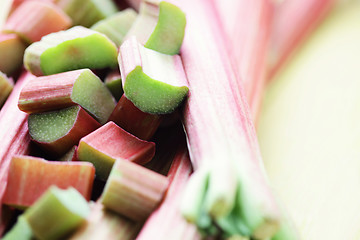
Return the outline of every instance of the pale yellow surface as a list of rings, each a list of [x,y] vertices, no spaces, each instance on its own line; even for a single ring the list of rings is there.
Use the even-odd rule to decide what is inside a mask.
[[[8,16],[11,6],[13,2],[13,0],[0,0],[0,29],[2,28]]]
[[[274,188],[305,240],[360,240],[360,5],[359,1],[354,1],[348,6],[344,6],[336,10],[313,36],[287,67],[275,80],[270,86],[266,95],[260,117],[258,128],[258,134],[265,165]]]

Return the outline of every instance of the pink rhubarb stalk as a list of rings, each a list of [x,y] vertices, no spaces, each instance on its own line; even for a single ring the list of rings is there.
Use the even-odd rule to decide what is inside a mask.
[[[186,221],[182,216],[180,210],[180,204],[184,190],[192,172],[192,166],[185,145],[181,144],[175,155],[168,174],[170,184],[164,199],[159,207],[149,216],[136,239],[140,240],[163,239],[181,240],[184,239],[202,239],[194,226]]]
[[[65,189],[69,187],[74,187],[85,199],[90,200],[93,182],[95,175],[95,169],[92,164],[85,162],[69,162],[49,161],[39,158],[18,155],[13,157],[10,166],[8,181],[3,200],[4,204],[22,207],[30,207],[50,186],[55,185],[60,188]]]
[[[22,39],[28,43],[39,41],[41,37],[53,32],[55,32],[66,29],[71,26],[72,23],[70,18],[58,7],[50,2],[44,1],[26,1],[17,8],[11,15],[4,26],[2,31],[18,34]]]
[[[154,134],[158,128],[161,122],[162,118],[160,115],[146,113],[137,108],[131,101],[127,99],[124,94],[120,99],[115,108],[108,121],[113,121],[118,125],[125,130],[141,139],[145,140],[149,140]]]
[[[335,1],[333,0],[287,0],[285,1],[279,1],[275,7],[273,24],[271,36],[269,71],[268,79],[271,79],[291,56],[297,48],[303,41],[320,22],[330,10]]]
[[[182,206],[184,215],[191,221],[202,227],[205,219],[206,227],[209,231],[213,231],[211,224],[206,218],[214,219],[225,232],[225,236],[243,235],[261,239],[272,237],[278,231],[280,214],[277,203],[271,191],[264,169],[253,125],[241,83],[237,78],[232,68],[231,62],[224,48],[226,42],[218,19],[214,18],[216,11],[214,4],[205,0],[192,1],[184,0],[178,3],[186,14],[188,21],[186,36],[180,53],[183,61],[184,67],[189,83],[189,96],[184,108],[184,126],[186,131],[191,159],[195,168],[195,173],[188,185]],[[224,217],[227,222],[237,221],[234,225],[235,231],[230,231],[223,221]]]
[[[19,154],[26,154],[29,152],[29,148],[30,138],[28,133],[27,120],[27,114],[19,110],[17,106],[17,102],[19,97],[20,91],[24,85],[34,77],[34,76],[26,72],[18,79],[18,80],[12,92],[0,112],[0,126],[5,126],[8,130],[0,131],[1,146],[0,147],[0,203],[2,204],[3,195],[4,195],[7,183],[8,173],[11,160],[14,155]],[[1,217],[0,228],[0,236],[5,229],[5,223]],[[0,210],[0,216],[2,216],[1,209]]]
[[[224,28],[228,41],[228,53],[233,56],[233,64],[238,77],[242,79],[246,97],[254,120],[256,121],[257,116],[262,97],[265,84],[266,62],[266,53],[268,49],[272,19],[273,8],[270,0],[239,0],[235,1],[231,0],[215,0],[220,19]]]

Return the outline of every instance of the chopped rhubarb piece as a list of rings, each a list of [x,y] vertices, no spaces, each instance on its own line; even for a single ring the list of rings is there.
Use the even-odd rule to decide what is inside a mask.
[[[279,1],[275,6],[272,34],[271,38],[269,66],[270,68],[269,79],[271,79],[274,75],[287,61],[306,38],[320,23],[331,9],[334,4],[335,0],[289,0],[285,1]]]
[[[101,239],[122,240],[134,240],[141,226],[142,225],[129,219],[119,215],[111,211],[105,209],[101,203],[97,202],[91,206],[91,212],[85,224],[74,233],[69,239],[72,240],[97,240]]]
[[[3,203],[9,205],[22,208],[31,206],[50,186],[54,185],[60,188],[65,189],[69,187],[73,187],[88,200],[90,200],[93,182],[95,175],[95,169],[91,163],[85,162],[69,162],[47,161],[41,158],[37,158],[28,156],[22,156],[18,155],[13,157],[10,166],[7,187],[3,199]]]
[[[217,7],[228,41],[227,47],[230,56],[233,56],[235,70],[237,70],[237,75],[243,78],[238,78],[244,89],[253,119],[256,122],[266,80],[266,54],[268,50],[272,23],[273,11],[273,4],[271,0],[239,0],[235,1],[231,0],[216,0]]]
[[[98,32],[80,26],[76,26],[68,30],[54,33],[45,36],[38,42],[33,43],[25,50],[24,59],[24,63],[26,68],[35,75],[39,76],[44,75],[49,75],[67,71],[85,68],[96,68],[115,67],[117,64],[117,47],[111,40],[104,35]]]
[[[53,0],[66,14],[70,16],[72,20],[74,25],[82,25],[86,27],[90,27],[91,26],[100,20],[101,20],[116,13],[117,9],[116,5],[114,4],[112,0]]]
[[[0,29],[2,29],[3,25],[6,21],[11,10],[12,5],[14,0],[3,0],[1,1],[0,2]]]
[[[43,194],[41,198],[31,207],[24,213],[24,217],[30,226],[36,238],[43,239],[62,239],[82,224],[90,213],[90,209],[86,201],[78,191],[71,187],[65,190],[63,190],[54,186],[49,188],[47,192]]]
[[[15,71],[19,69],[21,67],[23,60],[23,56],[25,49],[25,45],[21,40],[16,34],[4,34],[0,33],[0,70],[9,76],[15,73]]]
[[[138,17],[129,31],[126,37],[136,36],[142,44],[146,47],[165,54],[173,55],[178,54],[184,38],[186,22],[185,14],[181,10],[181,9],[174,5],[165,1],[151,0],[144,0],[142,3]]]
[[[34,237],[31,228],[26,219],[22,216],[19,216],[21,217],[18,217],[17,221],[10,231],[1,239],[3,240],[32,240]]]
[[[2,108],[0,112],[0,126],[3,126],[7,128],[0,132],[1,145],[0,150],[0,200],[2,199],[6,188],[9,168],[12,157],[17,154],[28,154],[30,149],[30,138],[28,133],[27,118],[27,114],[20,111],[17,107],[17,103],[19,96],[21,88],[29,81],[35,77],[30,74],[24,73],[18,80],[12,92]],[[0,207],[1,222],[0,223],[0,234],[1,236],[6,226],[7,222],[10,218],[3,220],[2,216],[2,208]]]
[[[141,164],[145,164],[151,160],[155,153],[155,145],[154,143],[141,140],[122,129],[112,122],[108,122],[108,123],[81,139],[77,151],[77,156],[80,161],[88,161],[94,164],[96,171],[96,176],[103,180],[106,180],[116,159],[122,159]]]
[[[253,125],[243,91],[233,70],[231,62],[224,48],[226,44],[218,19],[213,17],[217,14],[213,3],[205,0],[184,0],[178,3],[187,15],[188,20],[187,33],[182,47],[181,54],[182,59],[189,84],[190,94],[184,108],[184,125],[186,132],[191,159],[195,168],[195,172],[190,179],[189,183],[184,195],[184,200],[182,204],[182,211],[189,221],[196,223],[199,228],[205,227],[210,232],[217,229],[223,218],[228,218],[229,222],[234,219],[233,226],[237,231],[233,234],[222,224],[219,228],[225,231],[225,235],[241,235],[258,239],[270,238],[279,230],[280,213],[278,205],[265,174]]]
[[[25,42],[30,43],[38,41],[44,36],[50,33],[55,32],[66,29],[71,26],[71,19],[59,8],[55,5],[49,2],[45,1],[26,1],[17,8],[11,15],[6,23],[3,28],[3,32],[8,33],[15,33],[19,35]]]
[[[157,240],[166,239],[178,240],[187,239],[201,239],[200,235],[197,231],[196,227],[185,220],[181,214],[180,209],[180,205],[183,193],[190,177],[192,170],[191,164],[185,144],[182,144],[176,152],[171,166],[168,175],[170,183],[165,197],[160,206],[149,216],[136,239],[140,240],[145,239],[159,239]]]
[[[115,44],[119,47],[123,41],[128,31],[131,27],[136,18],[137,14],[133,9],[128,8],[109,17],[96,23],[96,24],[90,28],[94,30],[102,33],[109,37]]]
[[[138,43],[135,37],[132,37],[125,41],[120,48],[119,56],[118,58],[124,92],[127,98],[134,103],[134,105],[144,112],[155,114],[163,114],[173,112],[181,103],[187,94],[188,90],[186,78],[180,57],[177,55],[172,56],[163,54],[144,47]]]
[[[74,106],[62,110],[33,114],[30,115],[28,121],[29,132],[32,139],[34,141],[51,154],[58,156],[65,154],[70,148],[78,143],[80,139],[101,126],[98,122],[94,119],[84,110],[79,106]]]
[[[113,121],[118,125],[125,130],[141,139],[145,140],[149,140],[154,134],[158,128],[161,122],[162,118],[160,115],[146,113],[137,108],[134,104],[123,95],[117,104],[114,110],[109,119],[109,121]]]
[[[66,162],[71,161],[77,161],[77,156],[76,152],[77,150],[77,146],[73,146],[70,150],[57,160],[60,161]]]
[[[79,105],[94,117],[98,121],[103,124],[106,122],[115,106],[115,102],[109,90],[105,86],[103,82],[89,69],[82,69],[73,71],[67,72],[36,78],[31,81],[22,89],[19,100],[19,109],[28,113],[44,112],[46,111],[59,109],[77,104]]]
[[[112,169],[105,187],[103,194],[101,198],[101,202],[105,207],[136,221],[141,221],[146,219],[160,202],[168,186],[168,181],[167,177],[134,163],[122,159],[118,159]]]
[[[13,81],[11,80],[4,74],[0,71],[0,105],[1,107],[11,92],[13,88]]]
[[[113,96],[116,100],[118,102],[123,94],[122,84],[120,72],[118,69],[115,69],[108,74],[105,79],[105,85],[109,90]]]

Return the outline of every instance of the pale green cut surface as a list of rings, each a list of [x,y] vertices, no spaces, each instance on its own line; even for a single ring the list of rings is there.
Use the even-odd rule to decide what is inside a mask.
[[[82,223],[83,223],[90,212],[90,208],[86,201],[78,191],[71,187],[65,190],[60,189],[56,187],[52,187],[44,193],[40,199],[34,203],[34,205],[27,210],[24,215],[26,220],[27,220],[33,231],[35,236],[40,239],[61,239]]]
[[[180,104],[186,96],[188,91],[188,87],[184,86],[174,86],[151,78],[145,74],[140,66],[136,66],[135,69],[128,74],[124,86],[124,91],[127,98],[142,111],[153,114],[164,114],[173,112]]]
[[[34,239],[32,231],[28,223],[23,216],[19,216],[16,223],[12,228],[2,239],[3,240],[30,240]]]
[[[74,84],[72,93],[71,98],[74,102],[80,105],[88,112],[98,121],[102,124],[106,123],[110,115],[115,107],[115,102],[110,91],[107,88],[103,82],[94,74],[90,70],[86,70],[81,73]]]
[[[159,5],[159,19],[157,24],[153,32],[147,41],[144,46],[146,47],[165,54],[174,55],[179,53],[183,40],[185,34],[186,18],[185,14],[181,10],[181,9],[174,5],[165,1],[161,1]]]
[[[310,240],[337,240],[341,239],[352,240],[360,239],[360,119],[360,5],[359,1],[350,1],[331,14],[294,58],[274,80],[267,90],[259,120],[258,135],[264,161],[271,182],[285,209],[293,220],[303,239]]]
[[[70,130],[76,121],[77,115],[80,109],[77,105],[73,107],[71,107],[61,110],[29,115],[28,122],[29,132],[31,137],[36,140],[40,142],[52,142],[66,135]]]

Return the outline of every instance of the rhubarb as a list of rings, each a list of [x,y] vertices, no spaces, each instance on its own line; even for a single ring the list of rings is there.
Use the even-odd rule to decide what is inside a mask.
[[[105,187],[103,194],[101,198],[101,202],[105,207],[123,215],[135,221],[140,221],[145,220],[160,202],[168,186],[168,179],[164,176],[134,163],[122,159],[118,159],[112,169]]]
[[[160,115],[146,113],[137,108],[131,101],[127,99],[125,95],[123,95],[117,104],[108,121],[112,121],[125,130],[141,139],[145,140],[149,140],[155,133],[159,126],[161,122],[162,118]]]
[[[178,54],[184,38],[186,22],[185,14],[176,6],[166,1],[152,0],[144,0],[141,5],[139,14],[133,25],[127,34],[127,38],[134,36],[147,48],[166,54],[173,55]]]
[[[134,36],[124,42],[121,47],[118,59],[119,63],[124,92],[127,98],[134,103],[134,105],[144,112],[155,114],[163,114],[172,112],[179,106],[187,94],[188,90],[186,78],[180,57],[178,55],[172,56],[163,54],[146,48],[139,44]]]
[[[1,71],[9,76],[13,75],[21,66],[23,61],[23,56],[25,49],[25,45],[21,40],[16,34],[4,34],[0,33],[0,71]]]
[[[79,106],[73,106],[62,110],[33,114],[30,115],[28,120],[29,132],[32,139],[44,149],[53,155],[60,156],[64,154],[72,147],[78,143],[81,138],[98,128],[101,125]]]
[[[101,20],[116,13],[117,9],[116,5],[114,4],[112,0],[53,0],[66,14],[70,16],[73,22],[73,25],[82,25],[86,27],[89,27],[100,20]]]
[[[32,231],[31,228],[26,220],[23,216],[18,217],[16,224],[12,227],[12,229],[1,239],[4,240],[32,240],[34,236]]]
[[[72,240],[97,240],[101,239],[122,240],[134,240],[141,226],[141,224],[137,223],[127,218],[121,216],[111,211],[105,209],[101,203],[98,202],[93,204],[90,215],[88,217],[87,222],[72,235],[69,239]]]
[[[116,100],[118,102],[123,94],[122,84],[121,77],[119,70],[120,69],[115,69],[108,74],[105,79],[105,85],[109,90],[113,96]]]
[[[76,26],[68,30],[54,33],[45,36],[38,42],[32,44],[25,50],[24,59],[24,63],[26,68],[35,75],[39,76],[44,75],[49,75],[67,71],[85,68],[95,68],[115,67],[117,64],[117,48],[113,42],[104,35],[98,32],[80,26]]]
[[[259,120],[258,131],[259,140],[264,159],[265,166],[271,181],[289,215],[293,220],[303,239],[345,239],[354,240],[358,239],[359,232],[356,226],[360,224],[359,206],[360,196],[359,188],[360,150],[359,138],[360,128],[359,124],[360,118],[358,110],[360,99],[358,91],[360,84],[359,58],[360,54],[360,5],[358,1],[347,1],[334,10],[311,36],[282,70],[275,77],[269,86]],[[335,206],[342,206],[341,210],[337,211]]]
[[[71,161],[75,161],[79,160],[77,158],[76,150],[77,152],[77,146],[73,146],[72,148],[61,157],[57,160],[60,161],[66,162]]]
[[[190,154],[195,170],[186,190],[182,207],[182,212],[188,220],[195,223],[206,232],[210,234],[218,229],[214,224],[224,230],[223,237],[229,237],[239,235],[261,239],[271,238],[278,230],[280,218],[278,206],[265,175],[254,129],[242,89],[232,69],[230,59],[223,49],[226,44],[218,19],[213,17],[217,15],[213,4],[203,0],[196,1],[184,0],[180,5],[186,14],[188,19],[187,32],[182,48],[181,55],[188,81],[190,94],[184,108],[184,126],[186,131]],[[229,227],[225,224],[232,224],[231,229],[236,229],[235,233],[228,231]]]
[[[26,43],[30,44],[33,42],[39,41],[42,37],[50,33],[55,32],[66,29],[71,26],[71,19],[60,9],[55,5],[49,2],[43,1],[26,1],[17,8],[11,15],[7,21],[3,28],[3,32],[8,33],[15,33],[19,35]]]
[[[115,44],[119,47],[123,41],[128,31],[131,27],[136,18],[137,14],[133,9],[128,8],[109,17],[96,23],[96,24],[90,28],[94,30],[102,33],[109,37]]]
[[[174,240],[191,239],[201,239],[201,235],[197,232],[196,227],[186,221],[182,216],[180,210],[180,205],[183,193],[190,177],[192,170],[191,163],[185,145],[181,144],[176,153],[169,171],[168,176],[170,184],[165,197],[160,206],[149,216],[136,239],[140,240],[155,239],[170,239]]]
[[[69,187],[73,187],[88,200],[90,200],[93,182],[95,175],[95,170],[92,164],[85,162],[65,162],[47,161],[43,159],[27,156],[22,156],[18,155],[13,157],[10,165],[7,186],[2,202],[5,204],[17,207],[23,208],[31,206],[50,186],[54,185],[60,188],[65,189]]]
[[[155,153],[155,143],[144,141],[137,138],[119,127],[114,122],[110,122],[81,139],[77,151],[77,156],[80,161],[88,161],[94,164],[96,171],[96,175],[101,179],[106,181],[116,159],[122,159],[134,162],[140,164],[145,164],[151,160]]]
[[[219,15],[226,34],[229,41],[227,45],[229,54],[234,60],[233,64],[238,76],[241,76],[241,80],[250,109],[253,118],[256,123],[258,113],[265,84],[266,70],[266,54],[268,50],[273,16],[273,5],[271,0],[239,0],[235,1],[231,0],[215,0]]]
[[[83,69],[36,78],[31,81],[22,89],[19,100],[19,109],[28,113],[44,112],[51,110],[56,110],[78,104],[102,124],[106,122],[115,106],[114,100],[108,90],[99,78],[89,69]]]
[[[0,112],[0,126],[6,126],[7,130],[0,131],[1,146],[0,149],[0,199],[2,199],[6,188],[7,181],[9,168],[12,157],[17,154],[25,154],[29,153],[30,147],[30,138],[28,133],[27,120],[27,114],[20,111],[17,107],[17,103],[19,96],[21,88],[29,81],[35,77],[28,73],[24,73],[18,80],[12,92],[2,108]],[[10,218],[3,219],[1,216],[0,229],[0,235],[2,235],[7,222]],[[0,214],[2,217],[1,207],[0,209]]]
[[[295,51],[312,31],[317,27],[332,8],[334,4],[335,0],[290,0],[286,1],[279,1],[275,6],[273,25],[269,58],[269,74],[268,79],[271,79],[288,60],[293,55]]]
[[[4,74],[0,71],[0,106],[2,106],[5,101],[6,100],[8,96],[11,92],[13,88],[13,84],[12,80],[11,80]]]
[[[74,188],[70,188],[63,190],[56,187],[51,187],[37,202],[24,213],[24,217],[30,226],[35,236],[40,239],[62,239],[83,223],[90,212],[90,209],[86,201]]]
[[[12,5],[14,0],[4,0],[0,2],[0,29],[2,29],[3,25],[6,21],[7,18],[10,12],[11,8]]]

